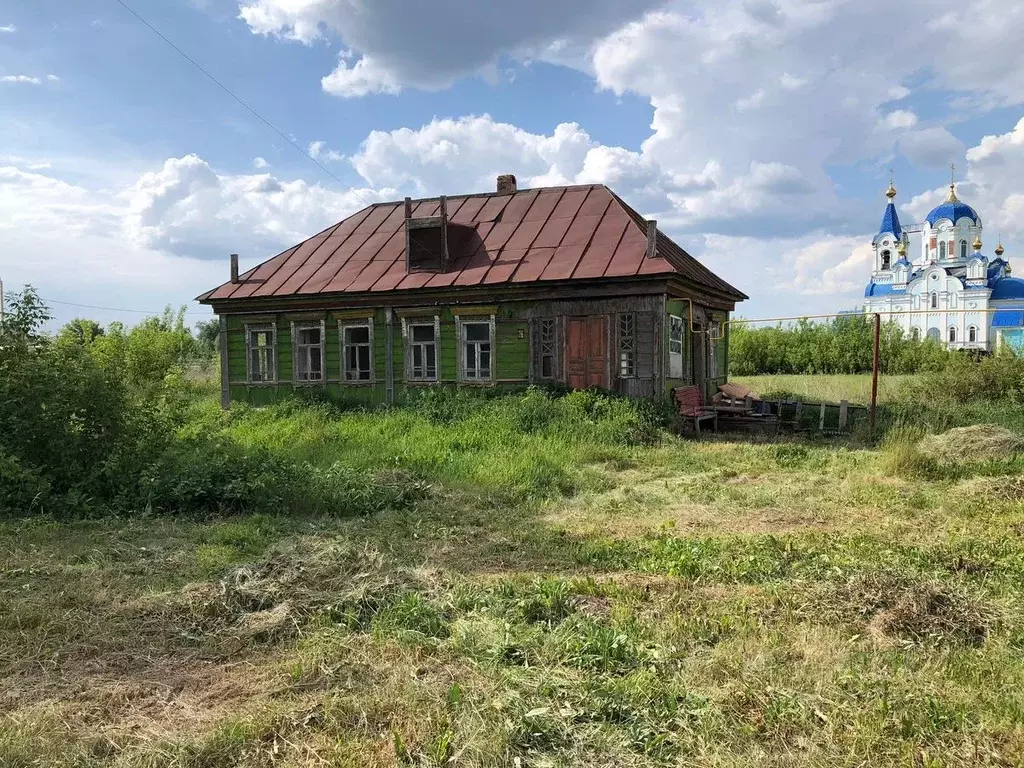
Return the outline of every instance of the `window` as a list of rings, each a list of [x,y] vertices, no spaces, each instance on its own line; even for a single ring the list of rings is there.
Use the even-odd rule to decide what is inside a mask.
[[[927,338],[934,341],[939,342],[941,335],[940,331],[937,327],[933,327],[928,329],[927,334]]]
[[[920,328],[914,327],[911,332],[911,336],[914,341],[919,341],[921,336]]]
[[[882,258],[881,267],[884,271],[890,269],[891,257],[891,252],[887,250],[882,252]]]
[[[960,240],[960,259],[967,259],[967,240]]]
[[[437,348],[438,326],[440,325],[436,316],[432,323],[409,323],[407,327],[407,378],[412,381],[438,381]]]
[[[709,337],[708,370],[710,379],[715,379],[719,376],[718,369],[718,345],[722,340],[722,330],[721,325],[718,321],[714,321],[709,324],[709,329],[708,333]]]
[[[938,249],[939,247],[939,259],[946,259],[946,241],[944,240],[939,242]]]
[[[248,383],[274,383],[276,379],[276,328],[272,325],[246,326]]]
[[[968,330],[968,341],[972,343],[977,342],[977,328],[974,326],[970,326]]]
[[[324,380],[323,353],[324,332],[322,323],[309,323],[303,324],[293,323],[294,365],[294,382],[319,382]]]
[[[670,378],[683,379],[683,349],[684,327],[682,318],[674,315],[669,315],[669,374]]]
[[[938,308],[938,294],[933,292],[930,298],[930,308]]]
[[[621,314],[619,318],[618,338],[619,358],[619,377],[624,378],[633,378],[636,374],[636,355],[637,351],[636,314]]]
[[[368,382],[373,381],[373,330],[372,321],[368,320],[366,324],[339,325],[342,344],[342,374],[344,382]]]
[[[951,343],[955,343],[957,340],[957,330],[955,326],[950,326],[948,332],[948,341]]]
[[[462,380],[467,381],[489,381],[492,377],[492,321],[466,321],[459,318],[458,324],[460,328],[462,351]]]
[[[546,379],[556,379],[556,321],[552,318],[544,318],[539,321],[539,351],[540,377]]]

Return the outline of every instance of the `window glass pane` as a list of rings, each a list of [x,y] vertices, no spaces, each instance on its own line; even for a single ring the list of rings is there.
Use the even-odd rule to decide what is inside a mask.
[[[345,330],[347,344],[356,344],[369,343],[369,327],[347,327]]]
[[[320,328],[304,328],[299,330],[298,337],[298,343],[304,345],[320,345]]]
[[[476,351],[477,349],[475,345],[470,344],[465,347],[465,364],[467,376],[475,373],[476,367]]]
[[[434,325],[417,325],[411,327],[412,339],[415,342],[430,342],[434,341]]]
[[[466,341],[489,341],[490,329],[489,324],[481,323],[464,324],[465,335]]]
[[[426,378],[432,378],[436,376],[436,367],[435,348],[432,344],[424,347],[426,362]]]
[[[310,372],[312,377],[319,378],[322,371],[322,361],[321,348],[317,346],[310,349]]]
[[[490,359],[490,350],[489,345],[481,345],[479,352],[479,363],[481,376],[485,378],[489,377],[491,364]]]
[[[370,354],[370,350],[369,346],[358,347],[358,361],[359,379],[367,380],[371,378]]]
[[[417,346],[412,347],[412,354],[413,366],[415,371],[421,371],[423,366],[423,347]]]
[[[544,356],[541,360],[541,376],[545,378],[550,378],[554,376],[553,365],[553,358],[549,356]]]

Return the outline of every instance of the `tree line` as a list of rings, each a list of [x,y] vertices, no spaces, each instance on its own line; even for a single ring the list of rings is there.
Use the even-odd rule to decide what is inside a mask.
[[[839,316],[828,322],[814,322],[804,319],[791,326],[754,327],[741,323],[731,325],[729,343],[730,374],[741,376],[769,374],[850,374],[871,371],[873,358],[873,318],[863,315]],[[964,357],[961,353],[949,350],[937,341],[929,339],[918,340],[907,336],[894,321],[882,323],[880,337],[880,368],[883,373],[902,374],[939,371],[946,367],[953,356]]]

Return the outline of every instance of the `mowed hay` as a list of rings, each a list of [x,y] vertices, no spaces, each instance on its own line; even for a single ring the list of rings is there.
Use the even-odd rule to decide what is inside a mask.
[[[926,436],[921,442],[920,449],[926,454],[941,463],[963,464],[967,463],[1009,459],[1024,450],[1024,438],[1004,428],[990,424],[980,424],[948,430],[942,434]]]
[[[817,602],[817,607],[838,615],[843,620],[864,624],[866,630],[880,639],[890,639],[949,646],[978,646],[983,644],[999,617],[995,606],[980,595],[957,586],[929,580],[919,580],[903,575],[883,572],[858,575],[843,583],[826,588]]]

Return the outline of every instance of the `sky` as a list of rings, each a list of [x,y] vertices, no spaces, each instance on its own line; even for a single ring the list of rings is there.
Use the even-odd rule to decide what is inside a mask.
[[[493,190],[496,175],[514,172],[521,186],[604,182],[696,257],[751,297],[736,310],[746,318],[831,312],[858,307],[871,269],[870,241],[881,219],[891,168],[902,221],[919,221],[945,197],[954,163],[959,197],[977,209],[985,225],[985,255],[1000,237],[1012,266],[1024,247],[1024,70],[1017,59],[1024,34],[1024,3],[980,0],[969,7],[946,0],[582,0],[476,0],[123,0],[194,62],[189,61],[117,0],[0,0],[0,277],[8,293],[29,282],[49,301],[58,324],[78,316],[131,323],[168,305],[188,307],[190,323],[210,316],[193,298],[227,279],[231,252],[247,269],[374,201]],[[247,109],[205,75],[200,67],[251,108]]]

